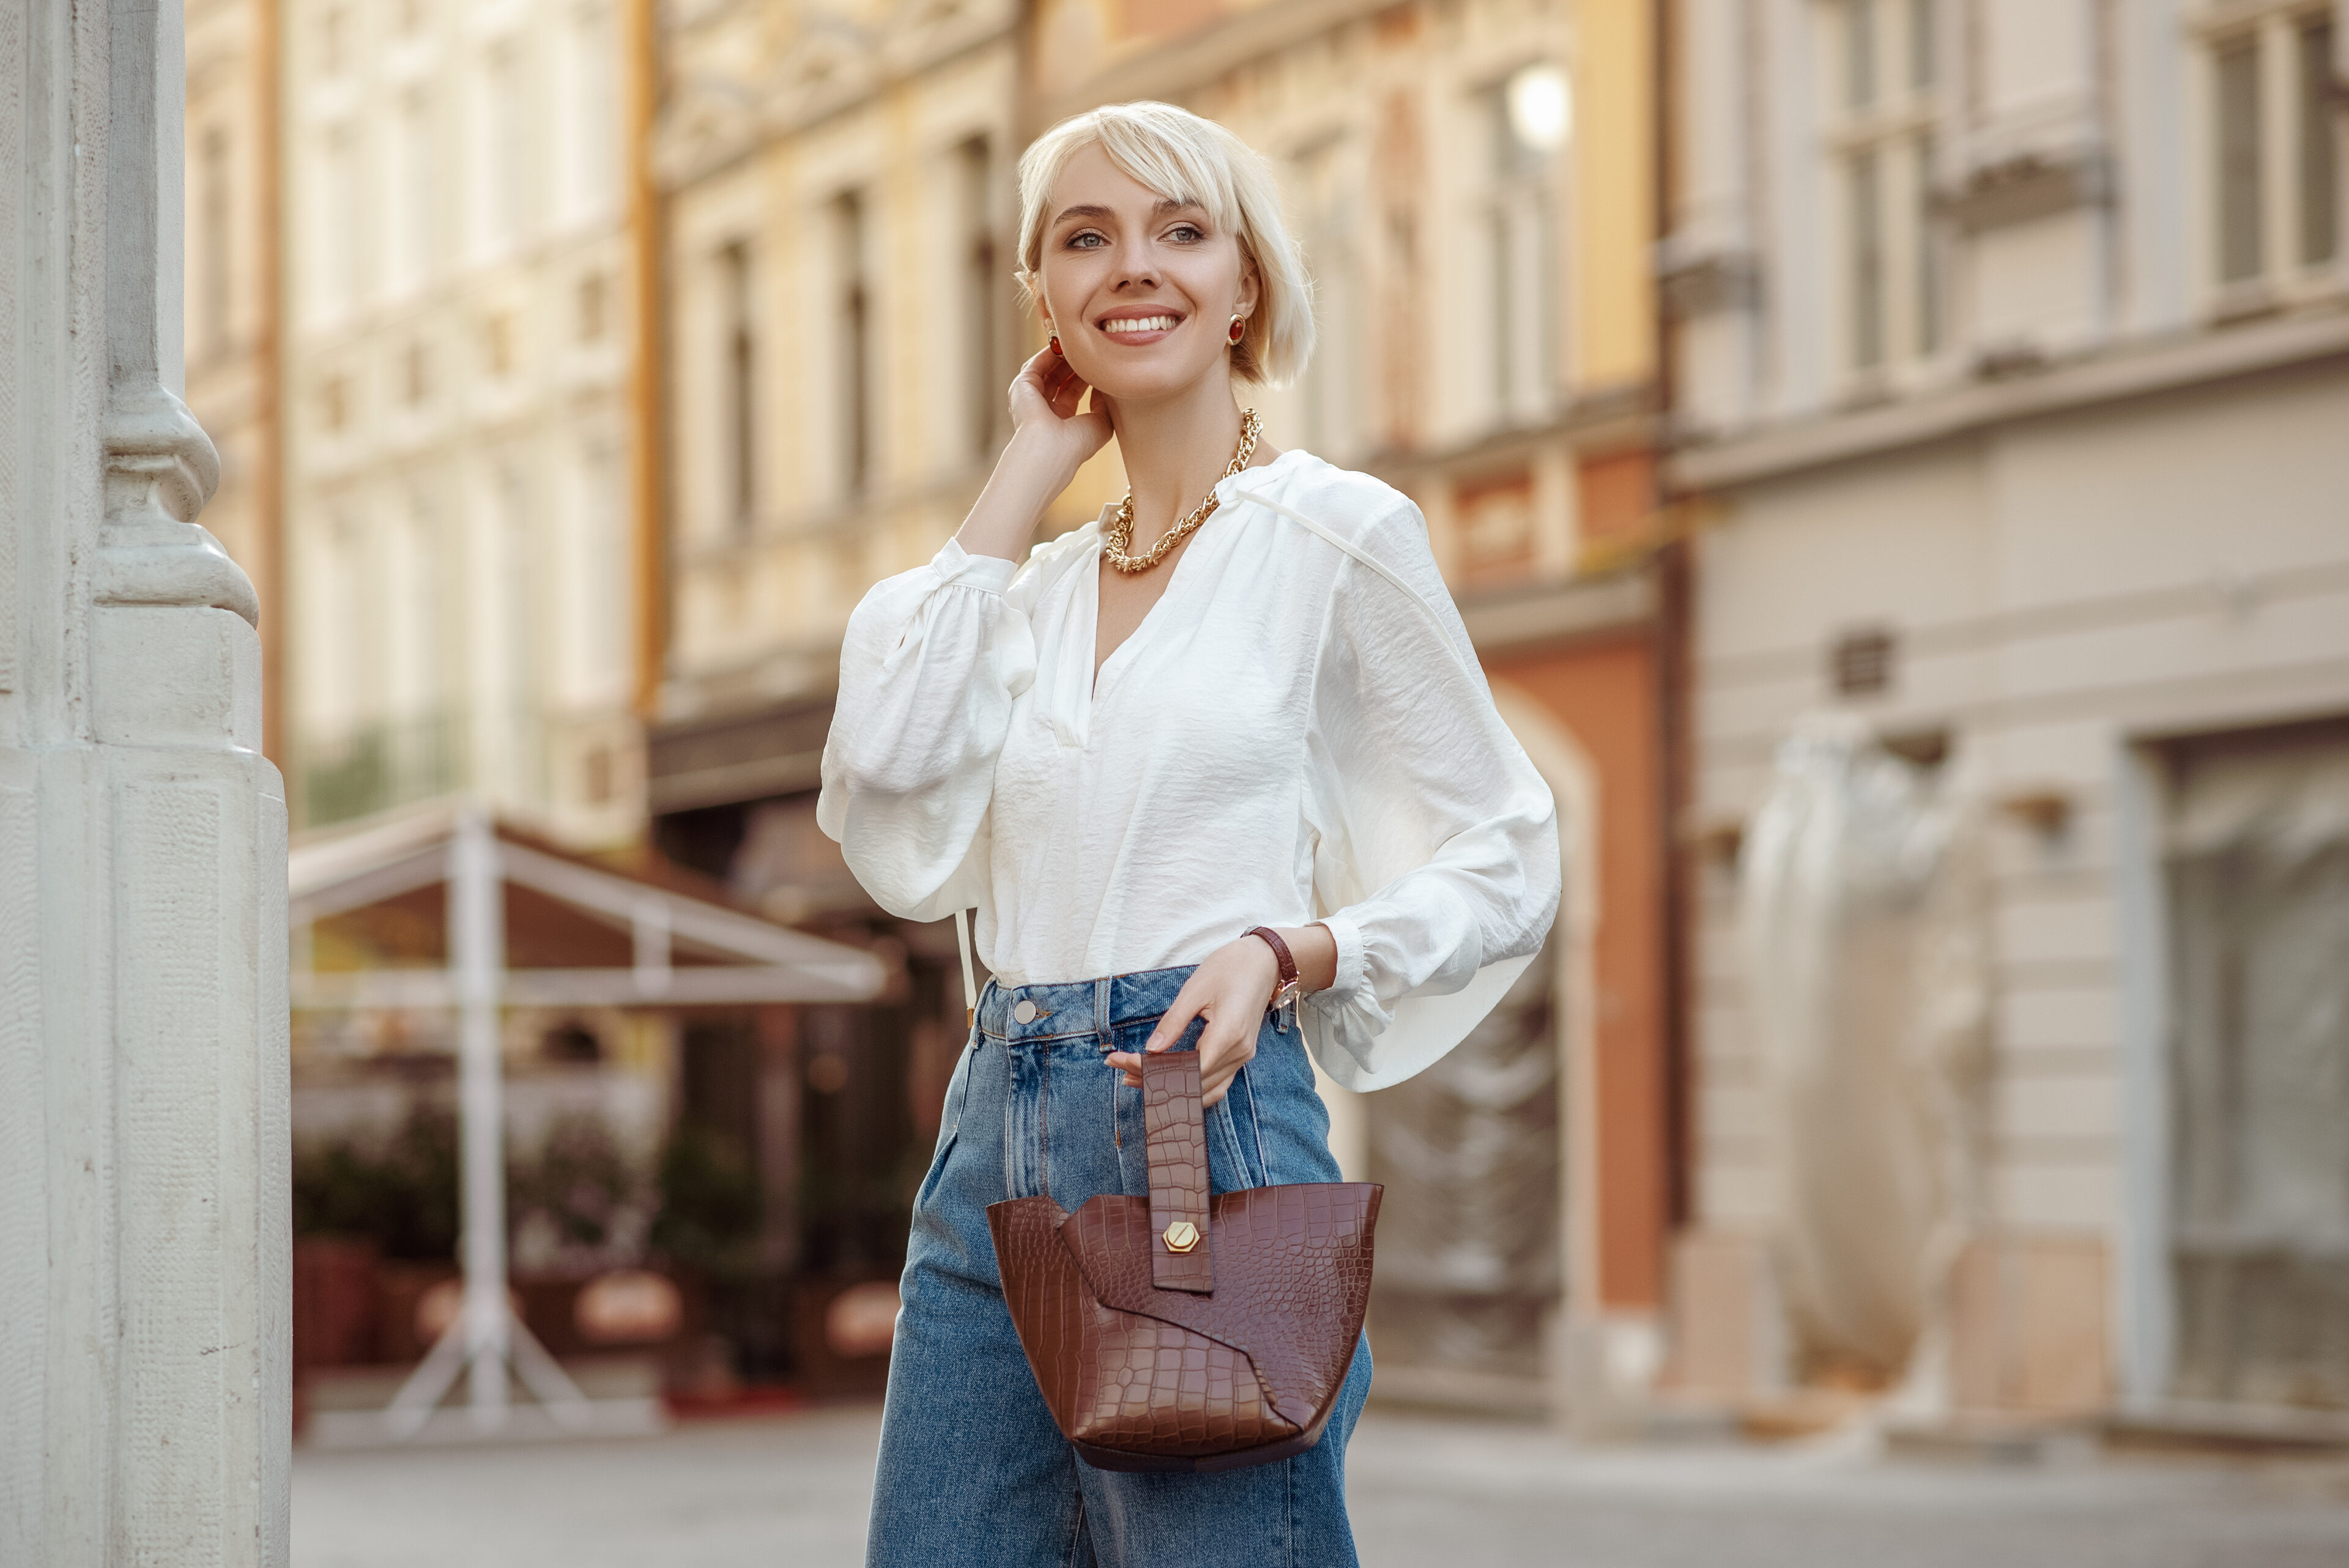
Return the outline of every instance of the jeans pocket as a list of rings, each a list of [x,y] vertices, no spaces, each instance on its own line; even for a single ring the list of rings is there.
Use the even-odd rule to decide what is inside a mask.
[[[1238,1179],[1232,1186],[1218,1190],[1265,1186],[1268,1181],[1261,1154],[1261,1144],[1257,1125],[1252,1067],[1245,1067],[1234,1077],[1223,1099],[1207,1112],[1210,1137],[1223,1144],[1229,1168]]]

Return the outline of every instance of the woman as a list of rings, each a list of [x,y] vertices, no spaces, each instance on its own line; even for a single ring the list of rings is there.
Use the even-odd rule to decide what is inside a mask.
[[[1312,345],[1309,292],[1265,163],[1224,130],[1173,107],[1143,102],[1089,112],[1050,131],[1022,159],[1019,275],[1052,337],[1011,387],[1012,438],[961,529],[929,565],[875,586],[850,618],[819,815],[875,899],[903,919],[934,919],[972,906],[990,981],[947,1093],[937,1150],[916,1197],[867,1548],[872,1564],[1334,1565],[1356,1561],[1343,1494],[1343,1452],[1371,1379],[1362,1347],[1319,1445],[1297,1458],[1210,1476],[1111,1473],[1076,1459],[1045,1408],[1007,1312],[984,1211],[992,1201],[1045,1192],[1071,1211],[1099,1191],[1147,1192],[1137,1052],[1196,1048],[1208,1113],[1212,1189],[1340,1179],[1307,1046],[1334,1081],[1373,1089],[1427,1066],[1484,1013],[1541,945],[1560,880],[1551,798],[1496,715],[1410,501],[1377,481],[1264,442],[1233,385],[1293,375]],[[1124,504],[1020,559],[1046,506],[1113,434],[1133,487]],[[1307,993],[1299,1029],[1293,991],[1274,1008],[1288,966]]]

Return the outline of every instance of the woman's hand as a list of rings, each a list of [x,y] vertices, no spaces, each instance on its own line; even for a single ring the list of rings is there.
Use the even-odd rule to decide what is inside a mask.
[[[1025,363],[1009,388],[1009,408],[1015,440],[1028,435],[1036,452],[1063,458],[1070,476],[1105,444],[1114,431],[1108,399],[1096,391],[1090,411],[1079,412],[1090,387],[1063,356],[1049,346]]]
[[[1258,1031],[1278,980],[1278,965],[1268,944],[1250,935],[1223,945],[1195,968],[1145,1043],[1144,1051],[1155,1053],[1171,1049],[1195,1016],[1206,1021],[1197,1045],[1204,1105],[1212,1106],[1225,1096],[1235,1075],[1254,1057]],[[1123,1071],[1128,1085],[1140,1086],[1142,1063],[1139,1054],[1120,1051],[1106,1057],[1108,1064]]]
[[[1109,400],[1096,391],[1090,410],[1079,412],[1090,387],[1061,357],[1049,347],[1028,360],[1009,388],[1009,404],[1014,431],[986,486],[956,535],[967,552],[1017,561],[1022,556],[1047,506],[1073,479],[1080,466],[1104,445],[1114,431]]]

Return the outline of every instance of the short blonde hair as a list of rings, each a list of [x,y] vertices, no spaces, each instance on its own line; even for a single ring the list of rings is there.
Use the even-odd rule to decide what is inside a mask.
[[[1032,304],[1041,296],[1041,254],[1052,187],[1071,156],[1096,142],[1120,170],[1164,199],[1200,206],[1214,224],[1234,232],[1258,280],[1259,299],[1232,352],[1232,372],[1244,380],[1278,386],[1295,379],[1309,358],[1316,337],[1310,279],[1283,220],[1278,185],[1268,162],[1226,128],[1171,104],[1140,101],[1095,109],[1061,122],[1031,144],[1019,161],[1019,279]]]

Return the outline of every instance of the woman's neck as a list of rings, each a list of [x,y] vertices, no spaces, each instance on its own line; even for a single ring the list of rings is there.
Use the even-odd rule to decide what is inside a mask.
[[[1146,551],[1174,522],[1198,505],[1226,469],[1239,442],[1242,421],[1227,376],[1211,375],[1173,397],[1142,406],[1120,400],[1114,419],[1120,452],[1133,498],[1133,550]]]

